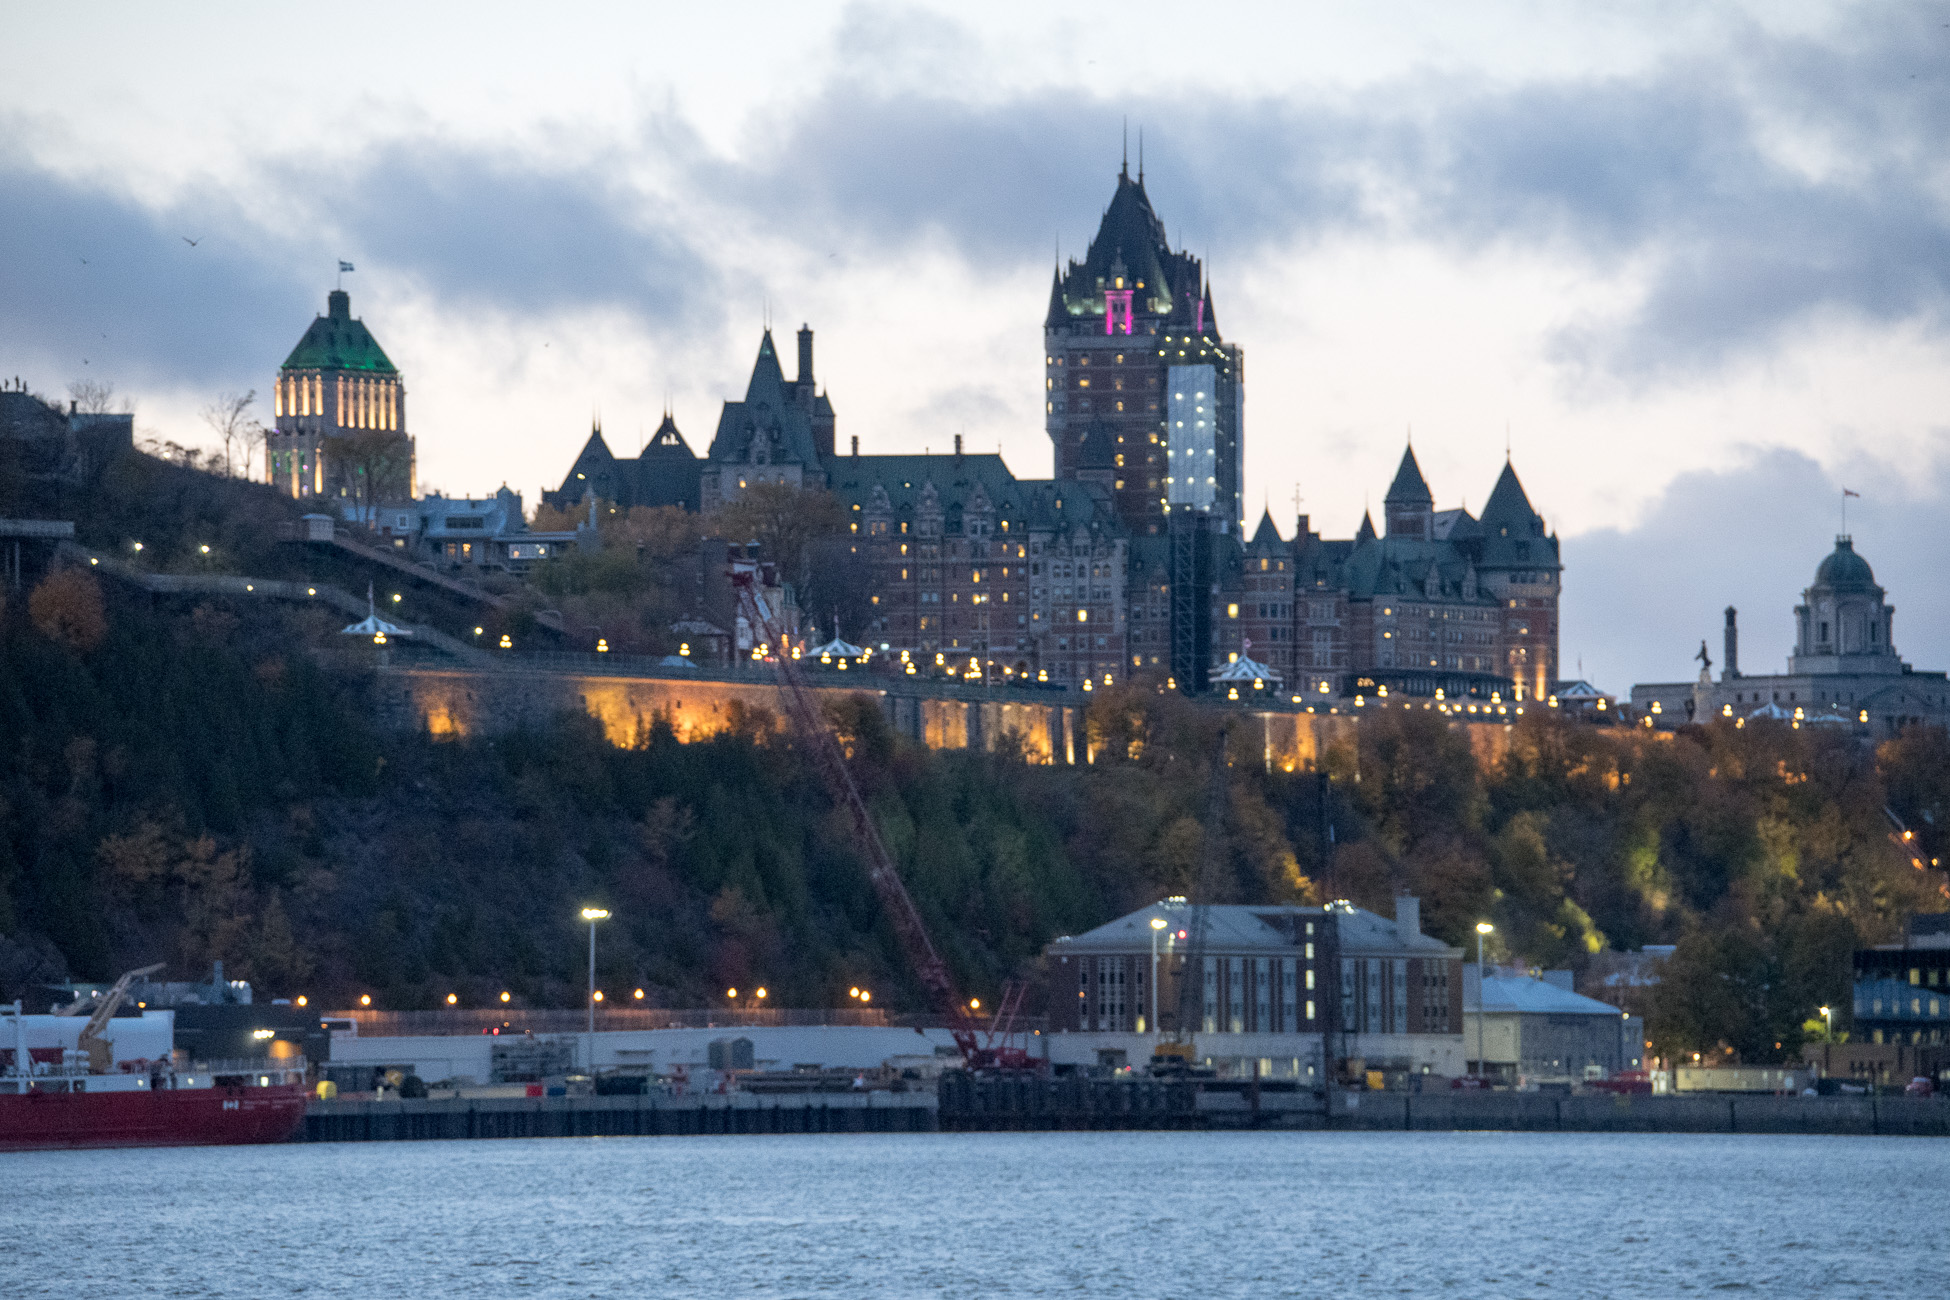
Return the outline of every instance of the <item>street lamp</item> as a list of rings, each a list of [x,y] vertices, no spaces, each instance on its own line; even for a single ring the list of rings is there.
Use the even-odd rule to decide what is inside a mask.
[[[1158,943],[1161,932],[1166,929],[1167,923],[1163,918],[1154,916],[1150,922],[1151,934],[1151,1030],[1155,1037],[1159,1033],[1158,988],[1159,954]]]
[[[594,1013],[596,1004],[595,967],[596,923],[609,918],[610,912],[602,908],[586,907],[580,913],[582,919],[589,923],[588,1001],[587,1005],[588,1033],[585,1064],[588,1071],[593,1075],[593,1053]]]
[[[1825,1035],[1822,1072],[1824,1079],[1831,1074],[1833,1037],[1832,1022],[1832,1007],[1824,1005],[1818,1009],[1824,1020],[1825,1028]]]
[[[1478,1009],[1477,1022],[1478,1054],[1476,1060],[1478,1078],[1484,1075],[1484,1005],[1486,994],[1484,979],[1484,938],[1495,930],[1491,922],[1478,922],[1475,928],[1478,938]]]

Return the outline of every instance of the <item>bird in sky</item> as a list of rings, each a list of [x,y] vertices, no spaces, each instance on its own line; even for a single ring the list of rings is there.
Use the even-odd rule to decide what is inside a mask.
[[[84,258],[79,258],[81,264],[85,265],[89,264],[88,259]]]
[[[186,237],[181,237],[185,243],[189,244],[191,247],[195,247],[202,241],[199,239],[193,240],[185,236]]]

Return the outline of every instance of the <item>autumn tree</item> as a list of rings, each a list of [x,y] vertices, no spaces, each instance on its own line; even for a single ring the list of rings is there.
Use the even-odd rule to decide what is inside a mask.
[[[50,574],[39,583],[29,597],[29,616],[35,627],[46,637],[82,651],[91,650],[101,642],[107,631],[107,616],[99,583],[89,574],[73,569],[62,569]]]

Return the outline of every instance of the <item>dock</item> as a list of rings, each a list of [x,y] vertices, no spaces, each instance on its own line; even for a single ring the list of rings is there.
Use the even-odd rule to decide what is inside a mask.
[[[1710,1094],[1673,1096],[1499,1092],[1316,1092],[1266,1084],[1166,1080],[974,1076],[955,1072],[944,1077],[938,1090],[888,1091],[396,1100],[338,1099],[312,1102],[298,1140],[321,1142],[558,1137],[1049,1131],[1262,1130],[1754,1133],[1859,1136],[1950,1137],[1950,1100],[1893,1096],[1815,1097]]]
[[[932,1091],[858,1093],[647,1095],[566,1097],[398,1100],[337,1099],[311,1102],[299,1140],[318,1142],[436,1140],[552,1137],[935,1132],[937,1099]]]

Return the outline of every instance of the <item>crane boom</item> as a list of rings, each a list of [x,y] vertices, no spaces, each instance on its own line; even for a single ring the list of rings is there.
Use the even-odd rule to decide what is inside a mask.
[[[136,980],[163,969],[163,963],[157,963],[122,974],[107,994],[103,995],[79,1035],[77,1047],[88,1053],[90,1073],[105,1073],[110,1062],[109,1043],[101,1037],[114,1014],[126,997],[129,989]]]
[[[1153,1059],[1181,1070],[1189,1067],[1195,1059],[1195,1033],[1203,1022],[1204,970],[1213,870],[1222,848],[1228,791],[1228,727],[1222,722],[1216,739],[1206,794],[1200,853],[1189,899],[1191,916],[1187,928],[1187,940],[1177,990],[1176,1024],[1160,1043]]]
[[[947,1018],[955,1042],[969,1068],[1028,1068],[1032,1063],[1026,1050],[997,1045],[997,1028],[985,1032],[957,993],[951,973],[931,939],[922,918],[891,857],[833,733],[788,646],[787,637],[758,588],[758,564],[747,560],[734,560],[729,574],[743,615],[753,631],[774,648],[781,696],[797,739],[810,754],[832,797],[845,809],[872,886],[912,968],[937,1011]],[[995,1016],[991,1026],[1003,1027],[1002,1016]]]

